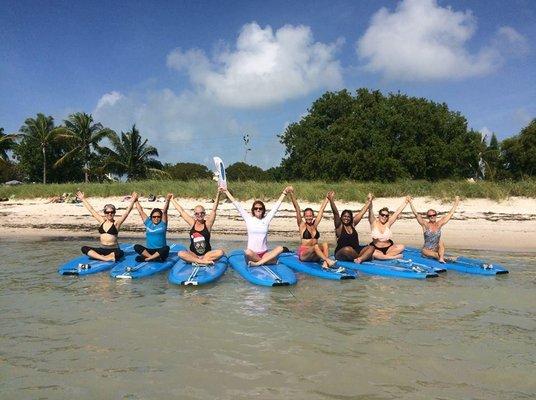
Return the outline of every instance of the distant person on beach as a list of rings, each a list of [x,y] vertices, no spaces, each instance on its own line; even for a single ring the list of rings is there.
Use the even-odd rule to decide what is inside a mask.
[[[374,246],[375,250],[373,255],[375,259],[385,260],[403,258],[402,253],[406,246],[399,244],[394,244],[392,237],[391,227],[397,219],[410,200],[410,196],[406,196],[402,205],[391,215],[387,207],[380,209],[378,217],[376,218],[373,213],[373,204],[371,199],[369,206],[369,219],[371,230],[372,241],[370,244]]]
[[[416,210],[410,198],[409,204],[418,222],[422,226],[424,237],[424,244],[421,251],[424,256],[436,259],[442,263],[446,263],[445,254],[445,247],[443,242],[441,239],[441,229],[452,217],[459,204],[460,197],[456,195],[455,201],[450,211],[441,219],[437,220],[437,211],[433,209],[429,209],[426,213],[428,220],[427,222]]]
[[[228,190],[224,190],[225,193],[245,221],[248,234],[248,243],[245,252],[247,263],[251,266],[258,266],[266,264],[275,264],[279,255],[285,250],[283,246],[278,246],[268,251],[267,240],[269,225],[280,206],[284,198],[293,187],[289,186],[284,189],[270,212],[266,215],[266,208],[263,202],[259,200],[254,200],[251,210],[251,214],[245,211],[239,203],[235,199]]]
[[[330,203],[334,218],[335,232],[337,240],[337,245],[334,253],[337,260],[346,261],[351,261],[358,263],[371,259],[375,249],[370,245],[360,246],[359,239],[355,226],[360,222],[369,206],[372,201],[372,194],[369,193],[367,201],[361,210],[354,216],[351,210],[345,209],[340,215],[334,201],[335,193],[332,191],[328,193],[327,198]]]
[[[211,230],[216,218],[216,214],[221,195],[221,190],[218,190],[211,213],[207,216],[204,207],[200,205],[195,206],[194,211],[194,217],[190,216],[173,197],[172,202],[180,215],[191,228],[189,232],[190,240],[190,245],[189,250],[183,250],[178,253],[179,257],[186,262],[205,265],[212,265],[217,260],[221,258],[224,254],[223,249],[212,249],[210,241],[211,237]]]
[[[297,251],[298,258],[302,261],[322,261],[322,268],[327,269],[335,265],[335,262],[329,258],[329,244],[325,242],[320,244],[318,242],[321,233],[318,230],[318,226],[323,216],[324,210],[329,200],[326,195],[321,205],[316,218],[312,208],[305,208],[303,212],[303,217],[293,189],[292,187],[288,192],[296,212],[296,219],[300,234],[301,243]]]
[[[131,201],[127,208],[120,218],[115,221],[116,207],[111,204],[106,204],[103,209],[104,216],[100,215],[91,205],[87,200],[84,192],[78,191],[77,198],[81,200],[86,208],[100,224],[98,231],[100,235],[100,241],[101,247],[97,248],[95,247],[83,246],[81,251],[93,259],[104,261],[112,261],[117,260],[123,257],[124,253],[119,247],[118,242],[118,232],[121,226],[128,216],[132,209],[138,197],[137,193],[132,193]]]
[[[170,192],[165,198],[165,203],[163,209],[157,208],[152,209],[149,218],[144,211],[139,201],[135,201],[135,205],[146,229],[146,247],[138,244],[134,245],[134,250],[139,254],[136,258],[136,262],[153,261],[165,261],[168,257],[170,248],[166,242],[166,237],[168,222],[168,209],[172,195]]]

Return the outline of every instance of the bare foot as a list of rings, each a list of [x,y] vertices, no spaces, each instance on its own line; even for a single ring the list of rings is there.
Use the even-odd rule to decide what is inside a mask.
[[[403,255],[402,254],[398,254],[392,258],[397,259],[402,259],[403,257]]]
[[[322,264],[322,269],[326,270],[330,269],[329,268],[328,264],[326,260],[324,260]]]
[[[359,264],[363,262],[363,260],[359,257],[355,259],[354,258],[354,263],[355,263]]]
[[[445,264],[446,262],[444,258],[440,258],[437,260],[441,263]]]
[[[324,261],[326,262],[324,263],[327,263],[328,267],[331,268],[336,264],[336,261],[329,259],[328,259]]]

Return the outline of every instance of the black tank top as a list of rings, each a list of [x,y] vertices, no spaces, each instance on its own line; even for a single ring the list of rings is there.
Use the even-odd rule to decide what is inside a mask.
[[[312,235],[311,234],[307,228],[308,227],[306,227],[303,233],[302,239],[313,239]],[[315,235],[314,238],[315,239],[319,239],[320,235],[319,231],[317,230]]]
[[[359,250],[359,241],[358,234],[354,227],[351,224],[351,233],[347,233],[344,224],[341,229],[341,233],[337,240],[337,246],[335,250],[335,253],[342,248],[349,246],[353,248],[357,253]]]
[[[190,231],[190,241],[191,239],[190,247],[190,251],[201,257],[203,255],[207,252],[211,250],[210,239],[210,231],[207,229],[205,221],[204,224],[203,229],[200,231],[195,230],[195,222]]]

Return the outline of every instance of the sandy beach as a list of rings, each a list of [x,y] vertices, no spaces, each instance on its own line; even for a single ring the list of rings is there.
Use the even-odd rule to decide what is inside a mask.
[[[484,199],[470,199],[462,201],[452,220],[443,229],[443,237],[448,247],[455,249],[504,250],[530,253],[536,249],[536,199],[513,197],[500,202]],[[91,237],[97,239],[97,223],[82,204],[47,203],[48,199],[32,199],[28,200],[12,200],[0,203],[0,238],[15,237]],[[222,235],[234,239],[245,238],[245,225],[231,203],[225,201],[218,207],[218,216],[213,229],[213,235],[216,239]],[[274,240],[288,240],[291,244],[298,240],[294,209],[289,201],[285,201],[272,222],[270,238]],[[393,227],[395,242],[419,246],[422,242],[422,231],[408,206]],[[133,210],[123,226],[120,234],[121,238],[143,237],[144,229],[137,211]],[[186,233],[189,228],[179,216],[177,211],[171,206],[168,238],[186,240]],[[441,214],[449,211],[451,204],[428,198],[414,198],[414,204],[418,210],[424,212],[429,208],[434,208]],[[334,244],[333,217],[328,205],[320,226],[321,238]],[[116,204],[119,215],[129,203],[118,197],[105,198],[90,198],[91,203],[98,211],[107,203]],[[202,204],[208,211],[214,206],[211,199],[177,199],[185,209],[191,210],[198,204]],[[393,210],[401,204],[402,198],[377,198],[375,202],[375,211],[384,206]],[[370,230],[366,215],[357,228],[362,243],[370,242]],[[153,207],[163,207],[163,197],[151,202],[142,197],[141,204],[149,212]],[[339,212],[346,208],[355,211],[363,207],[362,203],[348,203],[337,201]],[[300,202],[302,209],[309,206],[318,211],[319,204]],[[245,209],[251,208],[251,200],[243,203]],[[267,209],[271,208],[273,202],[267,202]]]

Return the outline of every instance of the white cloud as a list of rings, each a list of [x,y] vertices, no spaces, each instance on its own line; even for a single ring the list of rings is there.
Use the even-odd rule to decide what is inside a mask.
[[[314,41],[310,27],[286,25],[274,32],[270,26],[262,28],[255,22],[243,26],[236,42],[235,49],[231,50],[224,47],[218,50],[210,60],[202,50],[194,49],[184,51],[177,49],[169,54],[167,63],[170,68],[187,71],[191,81],[199,91],[210,97],[215,98],[221,105],[240,108],[261,107],[306,95],[317,89],[333,89],[342,85],[342,69],[335,55],[342,42],[327,44]]]
[[[466,47],[467,42],[472,38],[476,29],[476,21],[470,11],[455,11],[449,7],[440,7],[435,0],[402,0],[397,6],[395,11],[391,12],[386,8],[382,8],[373,15],[370,25],[357,43],[357,52],[361,59],[366,60],[365,68],[370,71],[380,73],[388,79],[398,79],[412,81],[424,81],[462,78],[485,75],[497,69],[503,60],[502,50],[504,46],[498,46],[499,42],[521,44],[525,42],[523,36],[510,27],[501,27],[489,46],[484,46],[475,53],[471,53]]]
[[[116,91],[113,91],[102,95],[97,104],[97,109],[107,106],[112,106],[120,100],[124,98],[124,97],[121,93]]]

